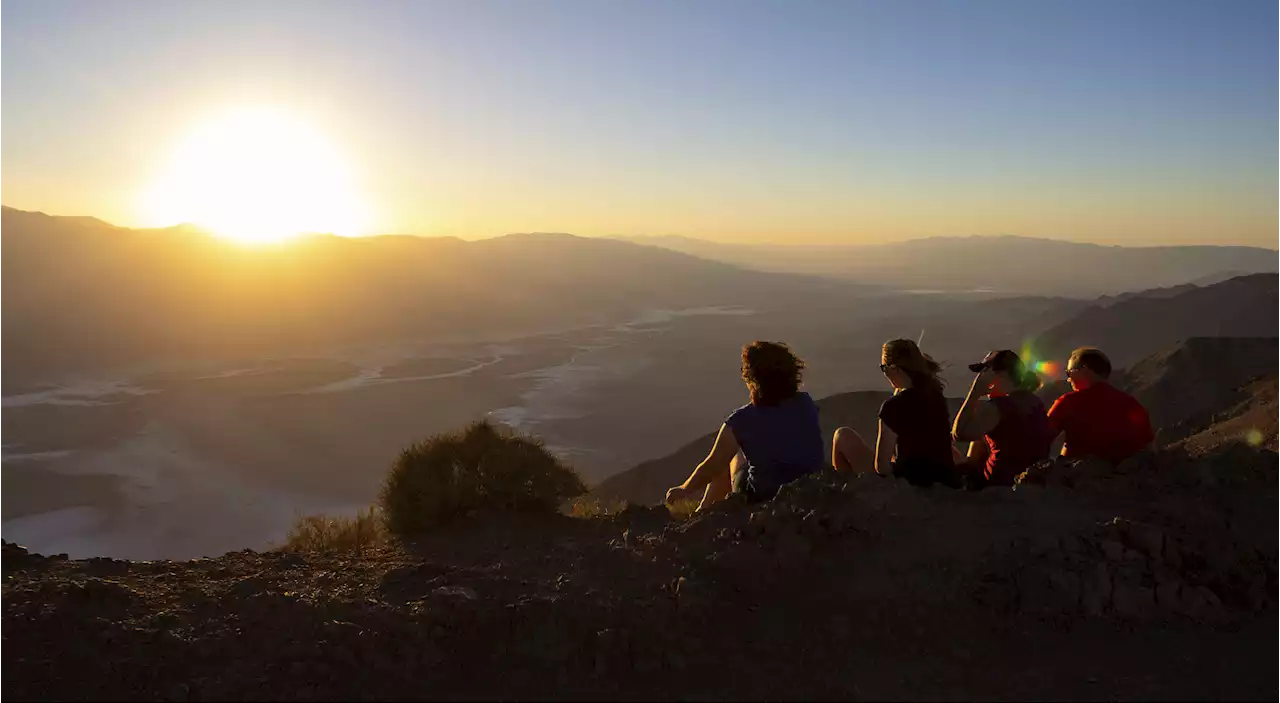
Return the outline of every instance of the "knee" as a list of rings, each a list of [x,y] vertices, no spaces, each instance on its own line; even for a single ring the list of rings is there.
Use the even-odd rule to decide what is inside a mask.
[[[840,427],[835,431],[833,439],[833,444],[838,446],[843,445],[854,445],[865,444],[865,442],[857,431],[848,427]]]

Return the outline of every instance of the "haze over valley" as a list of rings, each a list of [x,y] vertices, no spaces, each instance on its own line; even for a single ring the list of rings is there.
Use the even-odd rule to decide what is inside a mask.
[[[641,244],[558,235],[516,235],[476,242],[398,237],[304,239],[277,250],[245,250],[190,227],[142,232],[91,220],[4,209],[4,527],[6,534],[47,552],[139,558],[186,558],[279,541],[301,513],[352,513],[372,500],[390,460],[413,441],[486,417],[539,436],[594,484],[714,429],[727,413],[747,400],[739,376],[739,348],[753,339],[785,339],[809,362],[805,388],[816,397],[857,390],[882,390],[878,346],[891,337],[913,337],[944,362],[953,395],[965,389],[964,365],[992,348],[1043,346],[1058,362],[1073,343],[1109,344],[1126,364],[1186,335],[1276,336],[1274,274],[1101,298],[916,291],[914,280],[869,285],[842,278],[759,271]],[[1233,251],[1206,247],[1190,280],[1239,264]],[[1252,265],[1274,270],[1275,252]],[[1073,271],[1077,281],[1088,278],[1088,261]],[[980,262],[956,260],[955,270],[971,270]],[[1203,308],[1231,311],[1204,317]]]

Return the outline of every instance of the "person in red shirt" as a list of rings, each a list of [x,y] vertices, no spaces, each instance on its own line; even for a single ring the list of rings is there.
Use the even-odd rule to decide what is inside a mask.
[[[1048,412],[1049,423],[1056,436],[1064,436],[1063,457],[1070,459],[1094,457],[1116,464],[1153,445],[1154,435],[1147,411],[1135,398],[1113,387],[1108,381],[1111,371],[1111,363],[1104,353],[1095,348],[1084,347],[1072,351],[1065,370],[1072,390],[1056,400]]]

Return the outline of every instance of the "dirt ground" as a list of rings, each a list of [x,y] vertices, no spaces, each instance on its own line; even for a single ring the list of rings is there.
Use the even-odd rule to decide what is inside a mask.
[[[14,699],[653,699],[1055,700],[1138,699],[1276,699],[1276,492],[1274,452],[1258,465],[1231,475],[1174,457],[1109,472],[1081,472],[1071,480],[972,493],[918,488],[890,479],[825,474],[790,485],[772,502],[754,506],[732,501],[687,521],[673,521],[663,508],[634,508],[603,518],[477,516],[423,540],[359,554],[238,553],[186,562],[67,561],[4,545],[3,694]]]

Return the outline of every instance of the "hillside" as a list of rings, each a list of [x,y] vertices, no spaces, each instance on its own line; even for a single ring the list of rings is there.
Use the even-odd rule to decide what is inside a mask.
[[[1154,426],[1172,429],[1194,417],[1229,409],[1243,398],[1241,387],[1262,376],[1275,376],[1279,348],[1276,338],[1192,338],[1140,361],[1127,370],[1125,388],[1148,407]],[[1172,441],[1181,437],[1170,435],[1159,437],[1163,441]]]
[[[709,453],[719,427],[683,446],[669,455],[639,464],[632,468],[607,478],[592,489],[593,494],[605,499],[620,499],[646,504],[660,502],[668,488],[685,480],[689,474]],[[880,405],[892,395],[887,391],[860,391],[834,395],[817,400],[825,447],[829,448],[836,428],[847,425],[859,432],[869,443],[874,444],[877,433],[877,417]],[[950,413],[956,413],[963,398],[949,398]]]
[[[857,246],[763,245],[728,244],[675,236],[630,238],[635,241],[758,270],[822,275],[893,287],[966,291],[986,289],[1005,294],[1065,295],[1087,297],[1179,285],[1191,282],[1215,282],[1228,273],[1242,274],[1278,271],[1276,250],[1248,247],[1193,246],[1119,247],[1015,236],[931,237],[889,244]]]
[[[1082,346],[1095,346],[1104,350],[1117,368],[1129,366],[1148,354],[1194,337],[1276,337],[1280,290],[1275,274],[1256,274],[1184,291],[1172,296],[1138,296],[1089,307],[1070,319],[1038,335],[1031,344],[1039,358],[1066,359],[1072,349]]]
[[[4,695],[17,699],[665,699],[1184,699],[1262,700],[1273,697],[1276,582],[1276,454],[1255,451],[1265,470],[1237,470],[1172,453],[1099,474],[1084,472],[1072,483],[973,493],[915,489],[901,481],[822,474],[786,488],[773,502],[753,507],[731,500],[687,522],[673,522],[663,509],[632,509],[612,518],[490,518],[463,523],[421,540],[363,553],[238,553],[186,562],[67,561],[4,545]]]
[[[323,346],[384,343],[407,339],[499,336],[622,319],[650,309],[680,309],[722,305],[767,310],[818,300],[853,298],[866,289],[856,285],[783,274],[763,274],[662,249],[613,240],[557,235],[514,235],[473,242],[447,238],[384,236],[350,239],[317,234],[280,247],[244,248],[185,226],[156,231],[119,228],[88,218],[66,218],[3,208],[4,373],[27,383],[58,374],[141,364],[169,358],[204,358],[311,353]]]
[[[1213,453],[1226,445],[1239,444],[1243,438],[1245,444],[1275,452],[1277,448],[1277,424],[1280,413],[1277,401],[1277,374],[1273,372],[1241,386],[1235,390],[1227,404],[1195,414],[1166,429],[1166,433],[1177,441],[1175,445],[1198,457]]]

